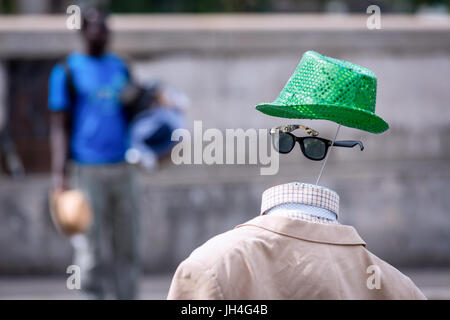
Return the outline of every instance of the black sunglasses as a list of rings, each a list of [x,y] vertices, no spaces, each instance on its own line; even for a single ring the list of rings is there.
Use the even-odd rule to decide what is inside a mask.
[[[316,161],[320,161],[324,159],[328,151],[329,147],[333,144],[333,146],[351,148],[359,144],[361,152],[364,148],[362,141],[350,140],[336,141],[333,143],[329,140],[314,136],[298,137],[289,132],[282,132],[279,128],[275,128],[270,131],[274,148],[280,153],[285,154],[291,152],[294,147],[296,142],[300,143],[301,150],[306,158]],[[300,128],[311,134],[316,135],[319,133],[304,126],[295,126],[296,128]],[[286,129],[286,126],[282,127]]]

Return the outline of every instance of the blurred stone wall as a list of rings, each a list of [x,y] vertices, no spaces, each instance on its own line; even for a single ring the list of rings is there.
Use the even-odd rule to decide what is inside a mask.
[[[372,252],[398,267],[450,266],[450,108],[450,94],[448,76],[450,72],[450,18],[431,19],[416,17],[388,17],[382,20],[383,30],[366,30],[364,16],[347,17],[335,16],[249,16],[181,16],[177,17],[143,16],[113,18],[114,49],[127,58],[136,77],[142,81],[157,79],[163,80],[184,91],[192,101],[187,114],[190,125],[195,120],[202,120],[204,128],[267,128],[286,123],[283,119],[266,116],[253,109],[256,103],[274,100],[306,51],[310,50],[357,63],[374,71],[378,78],[377,113],[390,124],[390,130],[380,136],[342,127],[338,139],[361,139],[366,147],[363,153],[356,149],[337,149],[332,152],[320,184],[338,191],[341,200],[340,209],[342,223],[354,225]],[[281,157],[280,172],[274,176],[260,176],[258,166],[165,165],[157,174],[140,173],[142,218],[145,229],[143,240],[144,266],[147,271],[171,271],[194,249],[212,236],[225,231],[259,214],[261,194],[268,187],[285,182],[298,181],[314,183],[322,164],[305,159],[297,148],[292,153]],[[21,181],[0,177],[0,273],[63,272],[70,262],[71,250],[69,241],[56,233],[51,225],[46,200],[50,178],[45,174],[34,174]],[[56,58],[79,46],[77,37],[60,27],[63,18],[47,18],[45,28],[33,34],[22,25],[23,30],[11,31],[3,27],[0,17],[0,57],[4,60]],[[338,125],[325,121],[300,121],[318,130],[325,137],[331,138]],[[45,41],[46,46],[32,46]]]

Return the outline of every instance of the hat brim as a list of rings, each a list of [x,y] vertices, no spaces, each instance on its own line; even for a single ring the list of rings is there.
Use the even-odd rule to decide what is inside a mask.
[[[362,109],[337,106],[315,105],[278,105],[270,103],[257,104],[256,109],[265,114],[283,118],[310,119],[315,119],[330,120],[345,126],[362,130],[377,134],[381,133],[387,130],[389,126],[384,120],[375,114]]]

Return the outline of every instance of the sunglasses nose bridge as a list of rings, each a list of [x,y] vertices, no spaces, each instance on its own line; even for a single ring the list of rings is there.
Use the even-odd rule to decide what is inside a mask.
[[[304,149],[304,145],[303,142],[304,144],[304,139],[301,138],[303,137],[296,137],[295,135],[295,142],[299,144],[299,145],[302,150]]]

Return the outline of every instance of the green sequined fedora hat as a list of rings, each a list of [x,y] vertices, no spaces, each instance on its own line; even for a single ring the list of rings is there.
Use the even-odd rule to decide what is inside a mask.
[[[313,51],[306,51],[295,71],[275,101],[271,103],[262,103],[257,105],[256,109],[268,115],[285,118],[308,119],[321,119],[333,121],[342,125],[374,133],[382,133],[390,127],[385,121],[375,114],[377,80],[375,75],[372,71],[352,63],[328,57]]]

